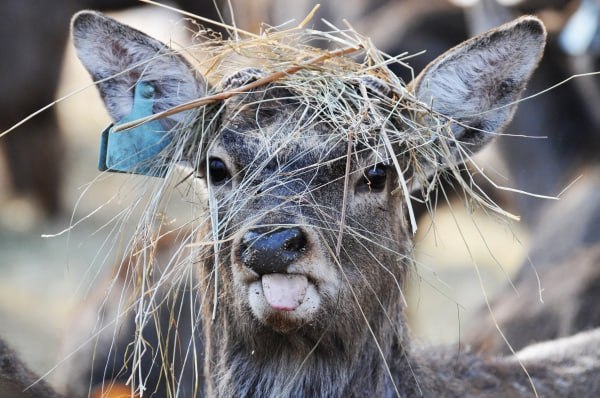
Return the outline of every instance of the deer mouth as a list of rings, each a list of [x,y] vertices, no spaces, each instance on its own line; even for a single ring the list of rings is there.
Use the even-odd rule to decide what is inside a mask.
[[[267,229],[262,227],[241,231],[234,243],[232,261],[234,282],[242,294],[241,298],[242,311],[249,309],[255,319],[261,323],[279,332],[287,332],[316,320],[331,297],[335,297],[339,289],[339,275],[323,253],[317,240],[311,238],[311,230],[297,227]]]
[[[261,284],[264,297],[266,301],[274,310],[281,311],[294,311],[304,302],[309,284],[308,279],[305,275],[297,274],[292,274],[274,273],[261,276]]]
[[[262,276],[249,283],[247,292],[248,303],[255,318],[264,324],[279,332],[286,333],[313,320],[321,307],[322,298],[317,286],[311,278],[305,274],[291,273],[271,273]]]

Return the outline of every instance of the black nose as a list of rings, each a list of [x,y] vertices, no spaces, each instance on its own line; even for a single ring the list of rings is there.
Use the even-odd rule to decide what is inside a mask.
[[[300,258],[306,250],[307,240],[303,230],[297,227],[290,228],[279,228],[270,230],[261,228],[248,231],[243,237],[241,247],[241,258],[244,265],[260,275],[272,273],[285,273],[288,266]]]

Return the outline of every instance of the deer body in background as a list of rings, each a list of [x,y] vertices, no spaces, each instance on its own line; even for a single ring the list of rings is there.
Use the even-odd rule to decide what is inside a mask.
[[[582,178],[556,202],[546,206],[541,214],[539,225],[534,229],[531,247],[514,280],[514,287],[506,287],[493,297],[490,303],[495,319],[490,319],[489,309],[485,305],[474,314],[475,326],[465,334],[464,342],[476,350],[488,355],[509,354],[511,349],[518,350],[532,343],[559,338],[600,326],[600,314],[596,305],[600,292],[600,170],[598,165],[581,170]],[[504,336],[498,332],[496,322]],[[510,343],[510,348],[504,338]]]

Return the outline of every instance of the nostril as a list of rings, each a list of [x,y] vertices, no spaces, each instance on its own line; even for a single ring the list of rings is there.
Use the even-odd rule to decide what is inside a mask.
[[[307,239],[303,230],[297,227],[290,228],[281,228],[270,231],[266,231],[258,229],[249,231],[245,233],[242,239],[241,250],[241,259],[244,265],[260,275],[271,273],[286,273],[289,265],[296,261],[303,255],[306,250],[307,244]]]
[[[304,232],[299,228],[293,228],[288,230],[287,230],[282,234],[281,239],[283,240],[282,247],[284,250],[297,251],[299,252],[305,250],[307,242]]]

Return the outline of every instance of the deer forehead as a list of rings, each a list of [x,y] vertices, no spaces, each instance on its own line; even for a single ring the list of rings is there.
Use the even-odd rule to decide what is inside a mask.
[[[373,127],[361,119],[360,115],[350,115],[344,126],[320,112],[319,107],[314,104],[300,101],[289,94],[283,96],[257,99],[256,93],[236,100],[226,105],[222,127],[212,148],[208,155],[227,157],[236,170],[255,171],[259,169],[268,174],[278,173],[284,175],[301,174],[305,176],[329,174],[328,178],[342,178],[346,168],[349,139],[352,151],[351,162],[351,172],[381,162],[386,156],[382,146],[369,145],[368,150],[363,142],[353,139],[351,130],[355,132],[360,130],[363,135],[376,135]]]

